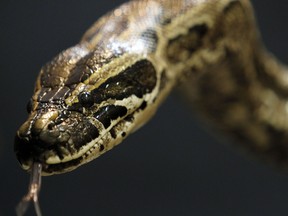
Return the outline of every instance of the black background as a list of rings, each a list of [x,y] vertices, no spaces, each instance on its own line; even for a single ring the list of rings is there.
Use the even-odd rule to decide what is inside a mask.
[[[116,148],[92,162],[70,173],[43,178],[43,185],[40,197],[41,204],[44,215],[143,215],[257,215],[288,215],[288,174],[280,172],[264,164],[249,160],[235,149],[218,141],[203,129],[190,112],[173,94],[162,106],[152,121]],[[77,43],[84,31],[99,17],[123,1],[109,0],[102,1],[90,0],[82,1],[70,0],[30,1],[16,0],[6,1],[1,0],[0,5],[0,150],[0,216],[14,215],[14,207],[27,190],[29,177],[19,166],[13,152],[13,142],[15,131],[27,116],[25,107],[33,89],[35,79],[41,66],[62,50]],[[281,60],[288,63],[287,22],[287,14],[288,6],[286,1],[269,1],[253,0],[265,43]],[[34,215],[31,208],[28,215]]]

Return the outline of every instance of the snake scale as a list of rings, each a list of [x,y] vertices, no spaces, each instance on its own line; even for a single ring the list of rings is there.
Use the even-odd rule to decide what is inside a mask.
[[[68,172],[96,158],[120,143],[130,134],[146,123],[152,116],[163,101],[175,87],[179,86],[194,108],[219,131],[235,140],[239,145],[263,159],[285,165],[288,158],[287,134],[288,124],[287,100],[288,90],[286,68],[267,52],[262,43],[256,26],[252,8],[249,0],[135,0],[122,5],[101,18],[86,32],[78,44],[62,52],[42,67],[36,82],[34,93],[27,106],[29,117],[17,132],[14,147],[17,158],[24,170],[30,170],[35,162],[42,164],[42,176]]]

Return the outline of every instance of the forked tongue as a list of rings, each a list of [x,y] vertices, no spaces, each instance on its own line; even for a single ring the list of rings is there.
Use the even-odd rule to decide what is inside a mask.
[[[31,172],[29,188],[27,194],[25,195],[17,206],[16,209],[17,216],[23,216],[27,210],[29,206],[30,202],[33,202],[35,210],[37,216],[42,216],[40,206],[38,200],[38,195],[40,191],[41,185],[41,178],[42,164],[38,163],[39,162],[34,162],[32,168]]]

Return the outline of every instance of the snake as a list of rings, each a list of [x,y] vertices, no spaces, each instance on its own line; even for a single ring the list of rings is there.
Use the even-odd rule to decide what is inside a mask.
[[[263,160],[282,165],[287,164],[288,156],[288,103],[288,76],[286,66],[279,62],[263,45],[250,0],[134,0],[123,4],[100,18],[84,35],[78,44],[63,51],[42,67],[36,81],[33,95],[27,105],[28,118],[15,134],[14,151],[23,170],[31,171],[34,163],[41,164],[42,168],[41,175],[50,175],[68,172],[98,157],[120,143],[150,120],[167,96],[175,89],[179,89],[196,113],[214,130],[227,137],[240,148]]]

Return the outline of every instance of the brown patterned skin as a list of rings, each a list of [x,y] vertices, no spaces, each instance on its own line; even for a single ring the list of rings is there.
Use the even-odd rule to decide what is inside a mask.
[[[266,158],[282,163],[287,161],[286,135],[287,125],[285,118],[287,114],[285,98],[287,95],[284,68],[275,61],[262,47],[255,25],[252,8],[248,0],[136,0],[122,5],[98,20],[84,35],[79,44],[61,53],[43,67],[37,80],[34,94],[29,107],[29,118],[18,130],[15,140],[15,153],[24,170],[30,170],[33,162],[40,162],[43,166],[42,175],[49,175],[70,171],[108,151],[151,118],[160,104],[174,87],[179,83],[183,83],[184,92],[191,101],[192,106],[197,109],[214,125],[224,133],[235,138],[241,145]]]

